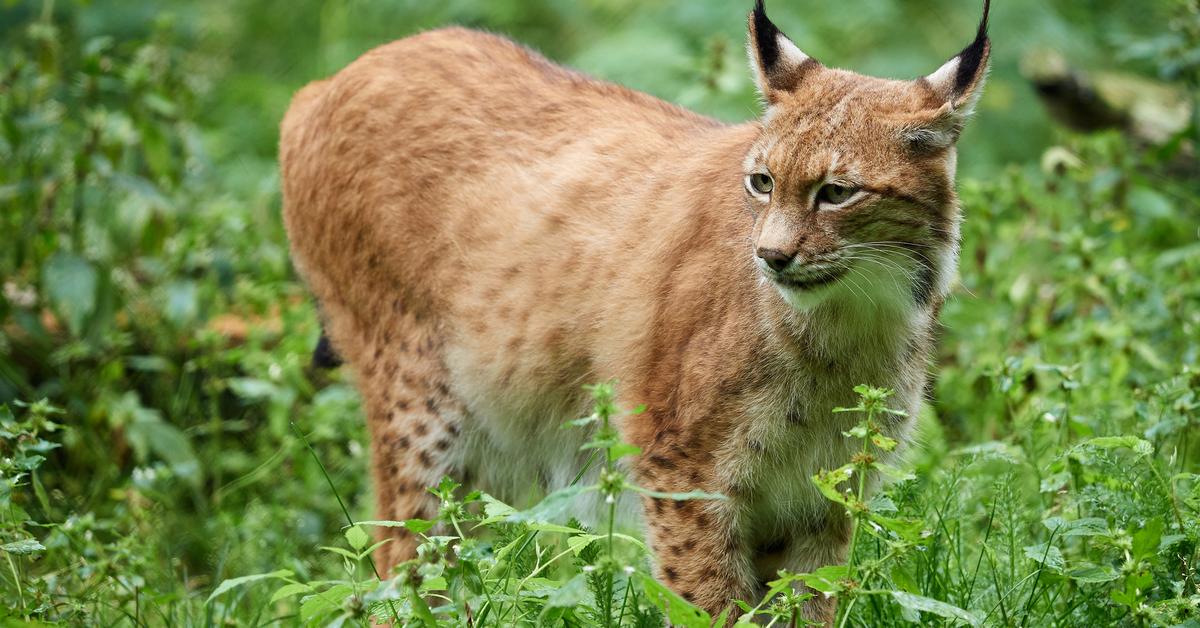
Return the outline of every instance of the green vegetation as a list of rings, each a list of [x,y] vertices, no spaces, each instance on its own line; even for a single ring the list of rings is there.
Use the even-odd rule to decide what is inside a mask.
[[[731,121],[755,115],[756,104],[742,52],[744,5],[726,2],[490,0],[477,2],[224,0],[160,2],[0,2],[0,551],[0,620],[98,625],[369,624],[368,613],[413,624],[706,625],[711,621],[649,577],[642,541],[611,529],[587,530],[563,514],[564,499],[583,491],[638,492],[615,461],[637,453],[614,435],[611,386],[595,387],[596,413],[568,429],[589,429],[604,472],[599,486],[573,486],[524,511],[445,482],[436,488],[446,536],[428,536],[418,560],[392,574],[374,573],[368,528],[391,524],[430,534],[432,522],[372,522],[364,433],[356,393],[339,374],[312,371],[307,362],[318,333],[314,311],[288,264],[274,160],[277,123],[292,92],[305,81],[333,71],[372,45],[450,21],[506,32],[558,59]],[[1200,165],[1200,4],[1193,0],[1119,1],[1011,0],[995,5],[996,69],[962,151],[965,217],[960,287],[946,307],[936,384],[903,469],[881,468],[890,479],[881,493],[867,499],[855,481],[889,443],[872,425],[887,408],[887,392],[864,386],[850,438],[862,441],[861,454],[813,480],[856,521],[851,563],[806,574],[781,574],[769,597],[732,611],[786,626],[807,594],[792,593],[794,582],[839,598],[838,625],[1200,626]],[[913,2],[773,0],[772,15],[808,52],[831,63],[882,75],[915,76],[931,70],[970,39],[979,7],[949,0]],[[1049,43],[1083,66],[1140,73],[1192,94],[1191,124],[1162,144],[1148,145],[1113,132],[1084,138],[1054,128],[1017,72],[1022,52]]]

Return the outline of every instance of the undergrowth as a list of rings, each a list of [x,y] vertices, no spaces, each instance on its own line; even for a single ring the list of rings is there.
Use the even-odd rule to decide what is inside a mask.
[[[357,395],[342,377],[309,369],[307,357],[318,334],[315,312],[288,267],[270,134],[221,108],[251,92],[282,108],[290,88],[225,81],[235,58],[202,46],[210,32],[188,30],[197,19],[223,37],[241,27],[195,10],[128,34],[112,15],[70,2],[17,2],[0,7],[0,528],[0,621],[135,626],[423,624],[612,626],[794,624],[808,596],[837,596],[837,626],[925,625],[1038,626],[1200,626],[1200,196],[1194,172],[1200,119],[1163,146],[1141,146],[1120,135],[1056,135],[1042,162],[1015,165],[960,182],[965,216],[960,286],[947,304],[931,399],[917,419],[919,435],[899,468],[881,466],[878,453],[894,446],[873,428],[888,406],[888,391],[862,386],[859,406],[840,410],[858,454],[812,479],[854,522],[850,561],[804,574],[781,573],[761,599],[743,601],[718,618],[710,618],[651,578],[644,540],[610,524],[591,530],[570,516],[577,499],[644,493],[625,473],[622,461],[639,453],[619,439],[612,422],[636,410],[613,407],[611,384],[594,387],[595,413],[564,429],[589,430],[598,481],[568,487],[525,509],[464,490],[449,478],[431,489],[443,505],[433,521],[372,522],[363,425]],[[1163,0],[1171,19],[1162,37],[1128,44],[1130,53],[1196,97],[1200,16],[1194,0]],[[375,529],[401,525],[422,540],[419,556],[392,573],[380,573],[370,559]],[[714,91],[730,89],[720,40],[702,54]],[[246,29],[267,28],[286,15],[245,2]],[[538,28],[555,34],[566,17],[546,10]],[[867,471],[887,478],[875,494],[865,492]],[[234,150],[243,135],[268,154]],[[973,143],[1010,141],[967,135],[964,161]],[[242,35],[239,54],[257,50],[253,36]],[[714,101],[744,103],[738,94],[721,92]],[[606,0],[588,11],[624,11]],[[691,492],[671,499],[723,499]],[[88,27],[124,35],[88,37]]]

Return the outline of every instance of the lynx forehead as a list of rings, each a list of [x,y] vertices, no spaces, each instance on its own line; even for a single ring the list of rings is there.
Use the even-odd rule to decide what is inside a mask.
[[[881,80],[827,67],[806,54],[769,20],[760,0],[750,15],[750,58],[766,108],[761,120],[729,126],[636,92],[567,70],[503,38],[457,28],[422,33],[372,50],[334,76],[301,89],[283,121],[280,148],[286,220],[294,261],[320,303],[328,338],[319,346],[322,361],[342,356],[364,394],[380,519],[430,517],[438,505],[422,489],[449,473],[507,500],[519,499],[535,484],[549,491],[564,485],[582,465],[578,436],[558,427],[587,408],[584,383],[617,379],[623,404],[649,408],[618,427],[643,453],[631,469],[637,483],[665,493],[697,489],[727,494],[728,501],[699,503],[648,498],[633,506],[656,555],[659,578],[710,612],[754,595],[779,566],[801,571],[839,560],[846,544],[847,521],[829,510],[807,480],[818,468],[840,466],[849,455],[835,406],[848,405],[859,382],[891,387],[911,417],[920,403],[936,318],[955,274],[959,213],[954,187],[955,144],[981,90],[990,50],[985,13],[975,41],[937,71],[913,81]],[[384,567],[412,557],[415,540],[402,534],[379,551]],[[807,611],[814,619],[826,616],[831,603],[817,599]],[[911,428],[906,419],[886,427],[901,441]]]

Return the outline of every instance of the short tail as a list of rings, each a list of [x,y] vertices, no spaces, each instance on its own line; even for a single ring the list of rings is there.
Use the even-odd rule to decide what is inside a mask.
[[[312,355],[312,367],[322,369],[334,369],[343,365],[343,360],[333,347],[331,342],[323,329]]]

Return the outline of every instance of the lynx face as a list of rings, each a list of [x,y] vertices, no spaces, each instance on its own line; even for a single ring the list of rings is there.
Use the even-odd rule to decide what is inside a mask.
[[[982,34],[969,48],[933,75],[914,81],[885,80],[827,68],[802,52],[764,16],[760,5],[751,18],[751,53],[768,109],[762,123],[762,132],[744,160],[746,201],[755,218],[753,245],[756,262],[764,277],[775,284],[783,298],[797,308],[808,309],[835,297],[856,300],[873,309],[907,310],[946,294],[957,246],[958,220],[954,183],[956,157],[954,143],[980,89],[988,44]]]

